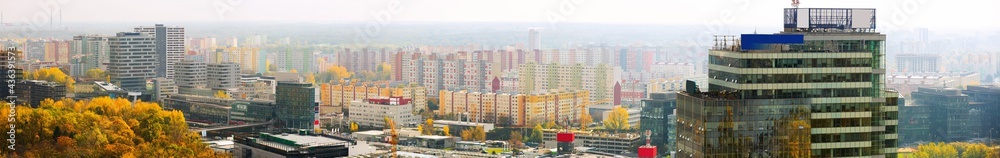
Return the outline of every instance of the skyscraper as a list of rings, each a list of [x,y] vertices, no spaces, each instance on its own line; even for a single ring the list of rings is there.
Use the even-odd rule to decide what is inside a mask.
[[[136,27],[135,32],[150,34],[155,37],[156,44],[155,48],[157,64],[156,75],[158,77],[174,78],[174,65],[184,59],[185,47],[185,32],[183,27],[175,26],[165,26],[162,24],[157,24],[153,27],[145,26]]]
[[[811,8],[789,8],[784,11],[784,31],[776,34],[744,34],[740,36],[716,36],[716,44],[709,52],[708,92],[699,92],[693,82],[688,82],[687,91],[677,94],[678,157],[896,157],[897,93],[884,90],[884,46],[886,35],[875,32],[875,9]]]
[[[155,37],[149,34],[129,32],[122,32],[113,37],[109,38],[110,56],[108,68],[107,72],[110,76],[111,82],[128,91],[146,91],[146,80],[155,77],[157,65],[155,46]]]

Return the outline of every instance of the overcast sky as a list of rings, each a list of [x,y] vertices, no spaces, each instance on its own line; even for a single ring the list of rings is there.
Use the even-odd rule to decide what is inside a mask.
[[[781,9],[790,7],[790,0],[495,0],[489,1],[479,0],[241,0],[0,0],[0,10],[6,23],[29,23],[33,20],[48,23],[48,8],[53,8],[58,22],[58,11],[62,11],[63,22],[105,22],[112,21],[135,22],[159,22],[182,21],[199,22],[252,21],[313,22],[317,23],[371,21],[377,20],[371,13],[387,11],[389,3],[399,3],[398,12],[391,15],[391,21],[478,22],[570,22],[632,24],[692,24],[699,25],[723,23],[728,26],[760,26],[779,27],[781,23]],[[924,27],[932,30],[953,29],[1000,30],[1000,1],[993,0],[802,0],[800,7],[832,7],[877,8],[879,28],[885,28],[899,26],[903,28]],[[731,13],[732,19],[722,18]]]

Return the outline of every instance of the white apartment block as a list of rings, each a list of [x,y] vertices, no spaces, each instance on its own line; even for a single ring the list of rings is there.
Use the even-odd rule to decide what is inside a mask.
[[[215,90],[224,90],[228,92],[234,91],[238,89],[239,84],[240,74],[239,72],[240,68],[238,64],[230,62],[214,64],[207,64],[207,78],[208,88]]]

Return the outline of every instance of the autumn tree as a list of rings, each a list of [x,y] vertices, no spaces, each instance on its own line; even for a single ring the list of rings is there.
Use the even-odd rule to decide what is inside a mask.
[[[225,91],[221,90],[216,90],[216,93],[214,93],[214,97],[218,98],[227,99],[231,98]]]
[[[349,129],[353,134],[353,132],[357,132],[359,127],[358,128],[358,124],[354,122],[351,122],[349,128]]]
[[[433,135],[434,130],[433,123],[433,119],[427,119],[424,124],[421,125],[421,127],[425,130],[420,131],[422,135]]]
[[[100,80],[104,79],[107,75],[105,71],[101,69],[97,68],[93,68],[88,70],[87,70],[85,74],[86,77],[93,80]]]
[[[232,157],[228,155],[216,153],[205,144],[201,142],[199,135],[189,130],[182,113],[178,111],[167,111],[162,109],[156,103],[144,102],[137,102],[133,108],[132,103],[123,98],[112,99],[108,97],[99,97],[87,100],[77,100],[67,99],[57,100],[47,99],[43,101],[35,109],[27,106],[16,106],[17,115],[13,122],[7,121],[0,121],[4,127],[11,126],[17,127],[17,149],[27,150],[1,150],[0,154],[15,157]],[[5,116],[10,115],[11,107],[3,107],[0,113]]]
[[[945,158],[943,157],[954,158],[959,157],[958,150],[953,146],[949,145],[945,143],[935,143],[931,143],[925,144],[918,146],[918,151],[912,154],[914,157],[921,158]]]
[[[316,84],[316,78],[314,74],[315,73],[309,73],[305,75],[305,83],[307,83]]]
[[[579,120],[580,126],[580,130],[586,130],[588,126],[592,123],[593,123],[593,119],[588,113],[584,113],[580,116]]]
[[[477,126],[475,127],[467,128],[461,132],[461,136],[463,140],[470,141],[485,141],[486,132],[485,131],[483,127],[484,126]]]
[[[29,72],[25,72],[25,79],[32,80],[40,80],[59,83],[59,84],[63,84],[66,88],[67,92],[73,92],[74,90],[75,80],[71,77],[63,72],[61,69],[54,67],[50,67],[46,68],[41,68],[37,70]]]
[[[508,140],[508,142],[512,147],[516,149],[521,148],[523,137],[521,133],[517,131],[512,131]]]
[[[442,128],[443,134],[445,136],[451,136],[450,131],[450,127],[448,125],[444,125]]]
[[[551,129],[556,128],[557,125],[554,120],[550,120],[544,124],[544,129]]]
[[[614,108],[613,108],[611,112],[608,116],[607,118],[604,118],[603,123],[605,128],[611,130],[619,131],[626,130],[630,128],[629,122],[628,121],[629,115],[627,111],[624,107],[618,106]]]
[[[376,74],[377,76],[376,78],[379,80],[390,80],[391,78],[392,70],[392,66],[389,64],[384,62],[378,65]]]
[[[528,141],[531,142],[540,143],[542,140],[543,135],[542,126],[539,124],[534,127]]]
[[[341,79],[346,78],[350,78],[352,75],[352,73],[348,71],[345,67],[334,65],[325,69],[319,73],[316,77],[317,82],[322,83],[328,83],[336,81],[339,82]]]

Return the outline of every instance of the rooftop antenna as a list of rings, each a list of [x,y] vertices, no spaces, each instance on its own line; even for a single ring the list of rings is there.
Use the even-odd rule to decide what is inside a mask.
[[[798,8],[800,3],[799,0],[792,0],[792,1],[791,5],[796,8]]]

